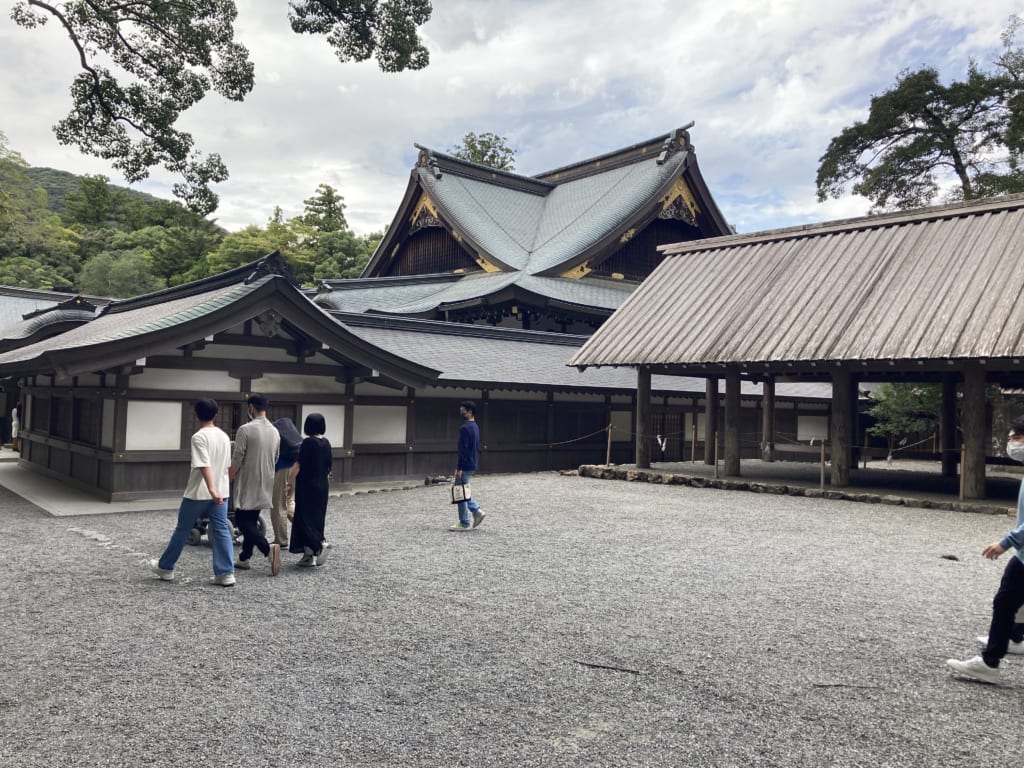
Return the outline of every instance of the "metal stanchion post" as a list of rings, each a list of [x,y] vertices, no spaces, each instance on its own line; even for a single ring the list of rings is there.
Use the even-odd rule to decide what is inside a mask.
[[[691,447],[691,463],[696,463],[696,453],[697,431],[697,426],[695,420],[692,426]]]
[[[715,434],[714,451],[714,457],[715,461],[714,468],[714,478],[718,479],[719,475],[719,434],[716,430]]]
[[[823,439],[821,443],[820,460],[820,489],[824,491],[825,485],[825,471],[826,451],[825,442]]]
[[[612,426],[610,423],[607,428],[607,441],[606,462],[605,466],[610,466],[611,464],[610,458],[611,454],[612,442]]]

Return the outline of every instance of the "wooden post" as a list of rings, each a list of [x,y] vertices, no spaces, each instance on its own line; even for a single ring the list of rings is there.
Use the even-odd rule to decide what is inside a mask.
[[[711,464],[717,462],[716,441],[716,436],[718,429],[718,378],[711,377],[706,380],[705,415],[705,439],[704,444],[705,464]]]
[[[719,436],[717,431],[714,435],[714,478],[718,479],[719,475],[718,459],[719,455]]]
[[[825,490],[825,482],[826,450],[826,443],[822,439],[820,451],[820,481],[819,486],[821,490]]]
[[[985,474],[985,427],[986,383],[984,370],[978,364],[970,364],[964,372],[964,391],[961,422],[964,435],[964,451],[961,472],[965,498],[977,499],[984,498]]]
[[[942,380],[942,397],[939,427],[940,434],[941,466],[941,477],[952,477],[957,473],[959,453],[957,449],[958,439],[956,428],[957,391],[957,382],[954,374],[944,374]]]
[[[636,466],[641,469],[650,468],[650,442],[647,435],[647,426],[650,407],[651,373],[649,368],[637,367],[637,392],[636,415]]]
[[[761,448],[762,460],[766,462],[774,462],[775,434],[775,380],[773,376],[767,376],[763,384],[762,407],[762,443]]]
[[[960,465],[961,469],[959,479],[959,500],[963,501],[965,498],[964,475],[962,469],[964,462],[966,446],[962,444],[960,450]]]
[[[724,472],[727,477],[733,477],[740,476],[740,391],[741,378],[739,370],[733,366],[727,370],[726,379],[725,425],[725,441]]]
[[[852,379],[850,372],[845,369],[838,369],[832,375],[833,392],[831,406],[832,410],[831,427],[831,482],[834,487],[847,487],[850,482],[851,434],[852,419],[850,411]]]

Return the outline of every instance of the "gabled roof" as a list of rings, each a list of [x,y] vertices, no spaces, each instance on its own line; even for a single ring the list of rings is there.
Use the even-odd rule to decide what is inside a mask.
[[[91,321],[50,338],[0,354],[0,376],[48,373],[64,376],[109,369],[133,363],[138,359],[170,350],[226,330],[272,311],[284,322],[329,351],[325,353],[350,359],[402,384],[421,385],[436,378],[438,371],[421,366],[365,342],[331,319],[299,290],[289,276],[281,256],[276,252],[265,258],[207,279],[123,301],[113,301]]]
[[[898,361],[919,370],[956,370],[942,367],[969,359],[983,360],[987,370],[1021,371],[1024,352],[1024,194],[918,210],[674,245],[663,249],[669,256],[570,361],[571,366],[632,365],[676,366],[676,370],[695,372],[726,363],[772,368],[858,362],[860,371],[883,371]]]
[[[472,255],[484,261],[488,268],[505,272],[520,271],[531,275],[558,276],[618,243],[630,230],[644,224],[658,214],[660,200],[682,178],[692,196],[696,225],[708,236],[721,235],[730,231],[702,178],[687,130],[683,128],[623,149],[531,177],[488,168],[418,145],[420,154],[401,205],[389,229],[363,273],[367,278],[380,274],[392,255],[395,247],[408,232],[419,200],[425,195],[450,230]]]
[[[19,325],[27,318],[61,306],[68,308],[76,302],[82,301],[97,306],[107,303],[110,299],[101,297],[85,296],[73,293],[24,288],[11,286],[0,286],[0,336],[5,338],[9,335],[7,330]]]

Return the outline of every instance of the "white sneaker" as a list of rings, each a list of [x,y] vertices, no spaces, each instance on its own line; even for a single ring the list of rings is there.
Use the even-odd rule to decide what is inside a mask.
[[[236,583],[236,579],[234,573],[224,573],[226,574],[217,575],[210,577],[210,583],[216,585],[226,587],[233,587]]]
[[[989,667],[979,655],[964,661],[950,659],[946,662],[949,667],[962,676],[985,683],[998,684],[1001,680],[1000,670],[996,667]]]
[[[251,560],[246,560],[236,559],[233,567],[237,570],[251,570]]]
[[[302,558],[298,561],[297,565],[300,567],[312,567],[316,565],[316,558],[311,554],[304,554]]]
[[[331,544],[325,541],[324,540],[320,552],[315,557],[316,565],[321,566],[325,564],[328,558],[331,548]]]
[[[169,581],[174,579],[175,575],[174,571],[159,568],[158,559],[151,559],[149,562],[150,569],[154,574],[158,576],[160,580],[165,580]]]
[[[1010,640],[1008,647],[1008,654],[1024,655],[1024,642],[1017,642]],[[984,648],[988,646],[988,636],[979,636],[977,639],[978,643]]]

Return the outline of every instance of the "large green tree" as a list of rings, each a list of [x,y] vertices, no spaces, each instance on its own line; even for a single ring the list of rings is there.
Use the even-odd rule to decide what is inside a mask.
[[[1019,162],[1024,152],[1024,54],[1014,41],[1022,20],[1014,16],[1002,36],[1003,52],[989,72],[971,62],[963,79],[945,83],[932,66],[901,73],[892,87],[871,99],[868,117],[846,128],[830,142],[819,163],[816,181],[819,201],[853,192],[872,200],[874,211],[919,207],[933,202],[944,190],[946,199],[966,199],[1024,191],[1024,179]]]
[[[17,0],[10,17],[22,27],[33,28],[54,20],[63,27],[78,55],[81,71],[71,84],[71,112],[54,127],[59,141],[109,161],[130,183],[147,178],[150,168],[161,165],[182,178],[173,192],[192,209],[204,215],[216,210],[218,199],[210,185],[226,180],[229,172],[218,153],[204,154],[195,148],[192,135],[176,127],[179,117],[212,90],[230,100],[242,101],[254,86],[254,67],[246,47],[234,39],[237,10],[234,0],[201,0],[98,2],[94,0],[66,0],[62,2]],[[363,61],[374,57],[383,71],[392,72],[424,68],[430,59],[417,30],[431,17],[430,0],[290,0],[289,19],[294,32],[324,35],[341,61]]]
[[[509,146],[507,137],[487,132],[478,135],[470,131],[463,138],[461,144],[450,147],[448,152],[457,158],[499,170],[514,171],[515,156],[515,150]]]
[[[849,189],[871,200],[875,210],[902,209],[924,206],[933,201],[944,184],[953,183],[954,197],[968,200],[989,193],[995,179],[1009,173],[1009,154],[1005,146],[1007,107],[1000,78],[987,75],[972,65],[965,80],[943,85],[935,68],[901,73],[892,89],[872,98],[868,119],[854,123],[832,139],[820,162],[816,180],[819,200],[842,196]]]

